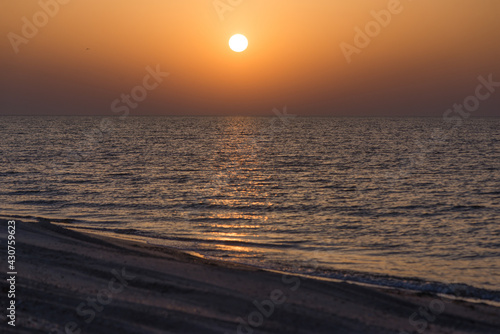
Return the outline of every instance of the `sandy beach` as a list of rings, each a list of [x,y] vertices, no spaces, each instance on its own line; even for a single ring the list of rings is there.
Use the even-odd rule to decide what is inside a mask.
[[[202,259],[173,249],[72,231],[47,222],[37,223],[16,221],[16,262],[18,275],[16,281],[16,327],[7,325],[6,301],[9,288],[6,279],[2,280],[2,333],[498,333],[500,326],[500,309],[490,305],[441,298],[437,296],[390,289],[381,289],[340,282],[325,281],[270,272],[246,266]],[[2,219],[0,233],[2,246],[7,242],[7,221]],[[8,270],[6,262],[2,260],[1,270],[5,274]]]

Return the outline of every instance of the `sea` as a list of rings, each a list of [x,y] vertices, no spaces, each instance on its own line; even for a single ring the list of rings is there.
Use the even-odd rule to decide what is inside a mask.
[[[263,268],[349,282],[446,294],[468,298],[500,302],[500,118],[473,118],[450,122],[441,118],[280,117],[0,117],[0,217],[49,221],[65,227],[177,248],[207,258],[246,264]]]

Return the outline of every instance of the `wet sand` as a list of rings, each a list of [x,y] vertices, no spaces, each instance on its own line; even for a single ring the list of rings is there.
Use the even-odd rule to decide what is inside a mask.
[[[173,249],[68,230],[48,222],[38,223],[16,221],[16,327],[7,326],[7,297],[9,286],[4,278],[1,284],[1,298],[0,331],[4,333],[267,333],[500,333],[500,307],[393,289],[382,289],[346,283],[292,276],[241,265],[203,259]],[[2,246],[1,269],[4,276],[7,271],[6,253],[7,221],[0,220],[0,238]]]

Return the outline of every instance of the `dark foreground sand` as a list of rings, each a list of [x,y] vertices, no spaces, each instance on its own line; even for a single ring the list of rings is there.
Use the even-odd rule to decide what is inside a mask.
[[[500,333],[500,309],[494,306],[442,299],[436,296],[370,288],[349,284],[286,276],[243,266],[204,260],[171,249],[74,232],[48,223],[22,223],[17,221],[16,237],[18,278],[16,283],[17,319],[15,328],[7,325],[7,284],[4,278],[1,284],[1,333],[264,333],[420,333],[453,333]],[[1,258],[2,277],[7,272],[6,255],[7,222],[0,220]]]

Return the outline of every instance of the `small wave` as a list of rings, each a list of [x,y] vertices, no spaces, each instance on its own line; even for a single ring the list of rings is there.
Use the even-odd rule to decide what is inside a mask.
[[[445,209],[442,211],[453,212],[462,212],[467,211],[480,210],[489,209],[489,208],[484,206],[478,205],[462,206],[464,205],[455,205],[457,206],[452,206]]]
[[[26,205],[51,205],[62,204],[66,203],[66,201],[56,200],[27,200],[23,201],[19,201],[15,203],[17,204]]]
[[[485,300],[496,302],[500,302],[500,291],[480,288],[461,283],[452,283],[448,284],[440,282],[427,281],[417,278],[408,278],[357,272],[351,271],[332,270],[324,268],[313,271],[306,269],[297,273],[320,277],[366,284],[386,287],[417,291],[427,293],[449,295],[455,297],[476,299]]]

